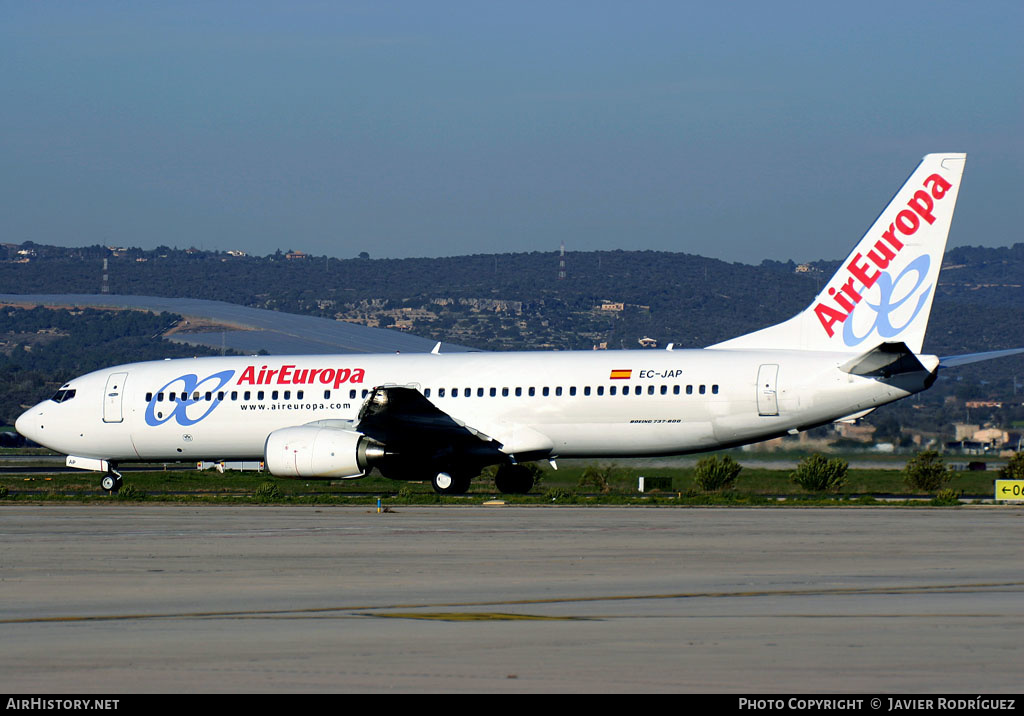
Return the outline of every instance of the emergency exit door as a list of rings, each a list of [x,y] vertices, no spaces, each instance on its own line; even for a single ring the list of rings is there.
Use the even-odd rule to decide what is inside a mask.
[[[757,385],[757,402],[759,416],[775,416],[779,415],[777,396],[777,390],[778,364],[767,364],[759,366]]]
[[[127,373],[125,372],[111,374],[108,378],[104,392],[103,413],[103,421],[109,423],[119,423],[123,421],[123,412],[122,401]]]

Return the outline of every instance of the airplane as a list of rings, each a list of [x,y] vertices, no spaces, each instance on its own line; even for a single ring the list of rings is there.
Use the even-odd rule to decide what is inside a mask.
[[[527,493],[534,484],[529,462],[560,459],[682,455],[737,446],[864,416],[880,406],[928,389],[940,368],[1024,352],[1024,348],[941,358],[920,353],[967,155],[963,153],[927,154],[811,304],[788,321],[700,349],[650,351],[482,352],[421,354],[215,357],[153,361],[116,366],[77,377],[16,419],[16,429],[25,437],[65,455],[70,467],[104,472],[100,486],[113,493],[121,487],[120,464],[145,461],[262,460],[274,476],[309,479],[356,479],[375,469],[389,479],[430,481],[438,494],[462,494],[485,467],[496,465],[495,485],[501,493]]]

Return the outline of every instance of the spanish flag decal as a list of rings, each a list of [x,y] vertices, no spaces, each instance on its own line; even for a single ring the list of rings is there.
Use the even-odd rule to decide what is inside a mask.
[[[622,369],[618,370],[611,370],[610,379],[630,379],[632,371],[631,369]]]

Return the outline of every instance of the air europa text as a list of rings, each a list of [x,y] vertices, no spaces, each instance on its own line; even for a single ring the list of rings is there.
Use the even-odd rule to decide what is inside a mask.
[[[283,365],[279,368],[269,368],[265,365],[256,370],[255,366],[249,366],[245,368],[237,381],[237,385],[267,385],[271,384],[288,385],[305,385],[317,383],[325,385],[332,385],[336,389],[343,383],[362,383],[365,375],[365,370],[361,368],[324,368],[305,368],[299,369],[294,365]]]
[[[858,251],[846,266],[846,273],[840,272],[836,277],[841,283],[837,286],[830,286],[827,291],[834,301],[834,306],[819,301],[814,310],[829,338],[834,335],[834,324],[844,322],[862,298],[861,292],[873,286],[881,274],[905,246],[899,236],[907,237],[916,233],[921,226],[922,220],[931,225],[936,218],[933,212],[935,202],[943,199],[951,188],[951,184],[938,174],[932,174],[923,181],[923,189],[917,190],[906,204],[907,208],[900,211],[865,257]]]

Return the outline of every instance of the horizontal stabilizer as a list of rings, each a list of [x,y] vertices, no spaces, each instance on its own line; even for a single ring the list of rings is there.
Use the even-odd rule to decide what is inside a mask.
[[[954,367],[993,359],[1018,354],[1024,353],[1024,348],[1017,348],[1013,349],[1009,349],[953,356],[949,356],[940,358],[940,365],[943,367]]]
[[[904,342],[895,342],[893,343],[883,343],[871,350],[841,365],[840,369],[848,373],[868,377],[881,377],[886,378],[896,375],[921,371],[926,371],[925,367]]]

